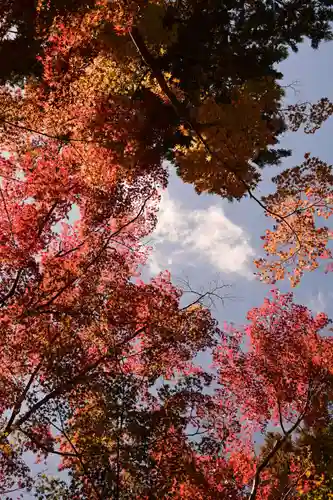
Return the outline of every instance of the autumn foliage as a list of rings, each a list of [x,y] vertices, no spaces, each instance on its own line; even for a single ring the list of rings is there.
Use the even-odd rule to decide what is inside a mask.
[[[329,99],[282,109],[283,90],[273,65],[286,57],[287,46],[294,49],[304,36],[309,35],[315,48],[321,40],[330,39],[331,2],[278,2],[274,12],[262,2],[221,2],[181,1],[37,1],[7,0],[0,9],[3,20],[0,59],[5,48],[26,57],[25,63],[10,62],[0,70],[0,133],[2,148],[0,163],[0,492],[2,497],[25,490],[40,498],[89,499],[270,499],[292,485],[296,496],[302,487],[308,494],[330,482],[311,456],[294,452],[292,440],[302,424],[319,435],[321,422],[329,429],[329,404],[332,399],[333,348],[326,314],[314,314],[274,288],[262,305],[249,311],[246,326],[218,325],[200,297],[184,306],[183,290],[174,285],[168,271],[144,281],[141,275],[150,252],[143,239],[152,233],[157,221],[160,189],[168,184],[166,160],[171,162],[184,182],[192,183],[198,193],[208,192],[233,201],[249,195],[275,223],[263,237],[266,256],[256,261],[262,281],[275,283],[287,276],[295,286],[304,272],[317,269],[320,259],[331,259],[329,228],[317,222],[332,215],[331,167],[306,152],[304,162],[275,176],[276,191],[262,199],[253,194],[265,165],[277,163],[290,152],[277,148],[279,136],[286,128],[314,133],[333,112]],[[31,460],[46,461],[55,454],[65,475],[36,477],[30,469]],[[255,437],[264,435],[269,427],[279,431],[258,454]],[[212,366],[200,365],[198,355],[205,352]],[[201,37],[188,37],[201,22]],[[294,7],[299,8],[298,21],[291,15]],[[292,457],[284,461],[288,448]]]

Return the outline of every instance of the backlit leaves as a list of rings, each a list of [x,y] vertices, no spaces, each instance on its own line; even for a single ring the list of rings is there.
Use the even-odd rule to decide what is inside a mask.
[[[291,295],[277,293],[249,312],[246,327],[226,326],[221,332],[208,309],[199,302],[187,308],[181,305],[182,293],[166,272],[143,282],[139,278],[150,250],[142,242],[156,226],[160,187],[167,184],[166,158],[174,162],[183,181],[193,184],[198,192],[214,193],[233,201],[249,194],[276,222],[263,238],[267,258],[257,262],[263,281],[275,281],[288,275],[296,285],[304,271],[316,269],[321,258],[331,259],[330,230],[317,222],[332,214],[331,167],[307,154],[302,165],[281,172],[275,179],[276,192],[260,201],[252,192],[260,179],[260,168],[267,163],[275,164],[290,152],[272,149],[285,129],[285,115],[292,130],[315,131],[332,113],[332,104],[325,98],[313,106],[299,104],[282,113],[282,94],[273,65],[284,58],[288,46],[295,48],[305,33],[311,36],[313,46],[329,36],[330,11],[313,1],[310,9],[296,1],[274,9],[264,2],[196,2],[93,1],[75,6],[70,0],[62,8],[53,0],[37,4],[35,32],[39,65],[18,91],[8,86],[1,86],[0,132],[4,154],[0,162],[0,352],[1,494],[15,486],[30,489],[33,483],[24,453],[32,453],[40,460],[55,454],[70,474],[68,485],[55,480],[38,481],[36,490],[42,497],[50,493],[67,498],[111,498],[244,499],[252,488],[251,498],[269,499],[278,482],[270,478],[268,454],[255,455],[254,435],[278,424],[284,433],[269,445],[269,453],[279,462],[300,424],[311,425],[327,416],[327,402],[332,396],[332,338],[324,334],[329,321],[325,314],[314,315],[305,307],[294,303]],[[308,460],[287,472],[289,482],[301,468],[307,480],[296,484],[306,490],[312,479]],[[201,354],[212,358],[213,366],[206,370],[199,363]],[[8,11],[4,30],[20,16]]]
[[[265,198],[265,202],[270,211],[277,213],[281,216],[275,218],[275,224],[272,230],[267,230],[264,238],[264,249],[270,258],[257,260],[256,264],[264,281],[273,282],[284,279],[285,276],[289,276],[293,286],[297,285],[305,271],[311,271],[319,267],[321,259],[327,260],[332,258],[331,250],[329,244],[331,237],[331,231],[325,224],[332,214],[332,204],[333,200],[332,187],[332,174],[331,167],[318,159],[307,154],[303,164],[285,171],[274,179],[277,187],[276,193]],[[319,221],[324,220],[324,224]]]
[[[258,95],[262,82],[250,82],[236,91],[231,104],[217,104],[212,98],[204,97],[200,106],[192,112],[193,119],[203,139],[195,135],[189,148],[176,146],[176,159],[179,174],[184,181],[194,183],[197,193],[206,192],[215,193],[225,197],[240,199],[247,191],[247,187],[255,187],[260,177],[259,171],[249,163],[258,153],[269,145],[275,143],[274,130],[269,130],[266,122],[262,117],[263,111],[271,98],[273,100],[278,94],[278,89],[262,87],[263,93]]]

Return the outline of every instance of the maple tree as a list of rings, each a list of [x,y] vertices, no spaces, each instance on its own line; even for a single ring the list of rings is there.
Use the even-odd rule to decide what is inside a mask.
[[[263,198],[268,214],[274,220],[274,225],[262,238],[264,242],[264,248],[267,257],[258,259],[255,262],[259,270],[258,274],[263,281],[274,283],[288,276],[293,287],[298,284],[305,271],[312,271],[318,268],[321,262],[326,262],[326,272],[332,269],[332,255],[330,247],[331,231],[326,222],[332,214],[332,166],[306,152],[303,164],[288,169],[277,175],[273,180],[276,185],[276,192]],[[288,116],[290,123],[290,128],[295,131],[302,126],[307,134],[314,134],[333,113],[333,105],[326,97],[313,104],[303,103],[288,107]]]
[[[289,439],[279,453],[275,455],[268,467],[269,476],[271,481],[274,481],[274,487],[270,494],[271,500],[278,499],[297,498],[301,497],[307,499],[329,499],[332,495],[332,422],[327,414],[326,418],[321,418],[318,422],[314,422],[309,426],[304,425],[299,429],[297,434],[293,440]],[[265,453],[273,447],[275,441],[281,437],[278,433],[273,432],[267,435],[263,451]],[[328,407],[332,404],[329,402]]]
[[[301,105],[282,110],[283,91],[273,64],[286,57],[287,46],[296,49],[303,36],[310,36],[314,47],[331,36],[332,2],[231,2],[201,1],[162,2],[52,1],[35,5],[15,0],[7,0],[1,7],[3,38],[0,59],[6,47],[28,56],[21,62],[11,57],[1,71],[2,82],[18,83],[23,87],[1,86],[0,133],[3,151],[0,161],[0,255],[0,342],[1,376],[0,494],[16,489],[34,490],[41,498],[88,498],[269,499],[279,485],[271,466],[290,445],[299,426],[327,417],[327,402],[332,396],[332,338],[324,334],[330,320],[323,313],[314,317],[307,308],[294,304],[292,296],[273,291],[273,297],[249,312],[247,327],[226,326],[221,330],[199,298],[184,308],[180,304],[182,293],[165,272],[146,283],[138,279],[149,252],[141,240],[155,228],[158,205],[158,189],[168,184],[164,159],[172,160],[184,182],[191,182],[198,192],[213,192],[229,199],[254,198],[278,224],[265,235],[265,250],[279,260],[258,262],[266,280],[282,279],[288,271],[296,284],[304,270],[316,269],[319,257],[330,257],[328,227],[317,228],[316,216],[331,216],[330,167],[307,154],[303,164],[276,176],[277,192],[261,201],[253,195],[263,164],[275,163],[290,152],[274,148],[282,131],[304,126],[313,133],[332,113],[332,104],[325,98],[312,107]],[[69,481],[58,478],[33,478],[25,458],[26,451],[42,460],[53,454],[60,457],[62,468],[70,472]],[[281,433],[256,457],[254,435],[272,425],[281,427]],[[306,460],[283,472],[288,485],[309,466]],[[213,357],[213,369],[199,367],[196,357],[204,351]],[[10,41],[6,34],[14,27],[17,35]],[[76,223],[71,220],[73,208],[80,214]],[[200,37],[192,36],[200,22]]]
[[[187,94],[200,79],[200,85],[207,85],[206,90],[214,81],[215,89],[221,91],[223,82],[224,88],[230,75],[243,81],[265,75],[279,75],[273,65],[287,57],[286,48],[291,47],[294,51],[305,36],[309,37],[313,47],[318,47],[320,41],[331,39],[329,23],[332,19],[331,1],[310,0],[302,3],[298,0],[268,2],[229,0],[221,4],[215,0],[204,2],[200,0],[155,2],[160,8],[150,8],[154,3],[150,3],[148,17],[143,2],[119,2],[117,7],[118,19],[125,19],[128,8],[140,14],[142,27],[149,30],[150,38],[160,42],[163,35],[163,27],[172,27],[173,36],[172,45],[159,59],[161,67],[175,75],[187,89]],[[86,13],[95,9],[98,3],[94,0],[86,2],[69,0],[54,0],[34,2],[30,0],[4,0],[1,5],[1,82],[11,81],[32,75],[40,77],[42,68],[36,62],[36,56],[42,54],[46,33],[57,16],[71,15],[78,12]],[[16,33],[15,37],[6,36],[12,31]],[[141,16],[140,8],[144,10],[145,15]],[[197,64],[192,64],[194,56]],[[200,33],[200,37],[192,35]],[[41,24],[44,30],[39,30]]]
[[[116,485],[116,465],[122,464],[121,484],[124,490],[122,498],[146,498],[142,488],[148,488],[147,496],[167,498],[168,493],[179,498],[269,498],[276,485],[268,467],[272,458],[276,459],[278,452],[286,447],[300,423],[319,424],[319,418],[327,418],[326,405],[332,390],[331,364],[332,352],[330,337],[321,337],[317,334],[329,322],[324,314],[313,318],[305,307],[293,304],[291,295],[281,295],[275,292],[272,300],[266,300],[262,307],[249,312],[250,325],[243,331],[228,327],[224,333],[218,332],[214,355],[216,375],[206,374],[199,367],[189,376],[187,372],[179,373],[174,385],[166,380],[155,396],[148,395],[153,410],[150,414],[145,407],[138,408],[131,414],[130,392],[121,385],[99,392],[104,402],[98,404],[89,402],[75,414],[62,441],[67,451],[71,449],[69,435],[82,455],[87,451],[91,465],[90,477],[113,498]],[[253,435],[255,431],[264,431],[268,423],[282,426],[284,434],[274,441],[270,449],[271,456],[264,451],[257,459],[253,452]],[[74,466],[76,481],[85,474],[75,457],[65,457],[65,463]],[[212,396],[203,391],[203,385],[210,385],[215,377]],[[288,479],[291,483],[301,467],[289,470]],[[248,350],[241,346],[245,337],[252,341]],[[302,462],[302,474],[307,470]],[[89,484],[89,495],[94,495]],[[300,343],[303,355],[299,357]],[[195,431],[188,431],[189,424]],[[119,416],[122,426],[119,432]],[[137,383],[144,384],[141,378]]]
[[[329,421],[328,424],[319,428],[309,429],[302,433],[297,443],[297,453],[301,456],[299,460],[304,460],[306,451],[308,452],[309,469],[306,474],[306,478],[301,486],[301,491],[307,499],[318,500],[332,496],[332,462],[331,458],[332,436],[332,425]]]
[[[206,309],[179,309],[180,291],[173,287],[167,275],[162,275],[148,284],[133,281],[148,252],[140,241],[155,225],[154,185],[144,200],[141,191],[136,191],[134,185],[105,184],[102,192],[87,179],[71,145],[59,147],[58,141],[46,140],[27,149],[14,150],[1,159],[1,201],[1,344],[2,348],[1,397],[1,490],[3,494],[19,479],[19,486],[31,486],[31,479],[20,456],[27,450],[43,454],[53,450],[55,439],[50,432],[52,425],[57,425],[58,405],[66,412],[73,404],[78,408],[94,395],[99,381],[111,379],[121,356],[123,369],[148,378],[152,384],[161,376],[169,375],[185,366],[200,349],[211,345],[216,326]],[[75,224],[65,220],[75,203],[81,218]]]
[[[314,48],[323,39],[329,39],[330,3],[324,6],[317,2],[302,7],[298,28],[285,32],[285,20],[290,17],[289,7],[281,4],[272,11],[271,7],[254,2],[245,13],[242,5],[237,12],[233,1],[221,10],[212,1],[204,11],[207,28],[203,29],[201,42],[211,55],[204,65],[199,57],[199,63],[192,65],[187,39],[197,43],[188,33],[198,21],[198,9],[202,10],[200,3],[172,5],[152,2],[144,6],[138,3],[120,4],[111,8],[106,1],[72,11],[51,10],[40,4],[38,18],[43,27],[44,46],[38,57],[43,70],[38,79],[27,81],[22,98],[13,97],[7,87],[2,87],[2,122],[5,127],[21,127],[66,142],[74,142],[82,157],[99,157],[99,161],[88,167],[90,180],[95,186],[125,178],[128,182],[149,175],[162,185],[166,185],[166,172],[161,162],[166,158],[173,162],[183,180],[192,183],[197,191],[215,193],[232,200],[248,195],[277,221],[277,230],[269,231],[265,237],[265,251],[278,258],[272,263],[261,259],[256,261],[263,279],[276,281],[285,275],[286,262],[296,269],[290,273],[293,285],[297,283],[304,270],[317,267],[316,256],[322,254],[320,246],[328,241],[327,230],[318,229],[313,219],[310,239],[309,226],[315,204],[312,196],[308,203],[310,210],[305,210],[295,198],[304,198],[303,191],[291,198],[279,186],[276,194],[261,201],[252,193],[261,178],[260,169],[267,163],[275,164],[291,152],[276,148],[279,134],[286,129],[285,117],[291,130],[298,129],[308,106],[289,107],[285,116],[281,110],[282,88],[276,81],[279,76],[272,65],[286,56],[283,46],[295,49],[305,33],[311,37]],[[308,131],[313,132],[331,113],[330,101],[323,99],[318,105],[313,105],[307,120],[314,125]],[[256,19],[263,19],[276,25],[274,39],[267,43],[255,36],[257,45],[252,45],[250,33],[256,33]],[[227,55],[219,49],[224,38],[231,37],[238,49],[230,43],[229,65],[221,64]],[[216,81],[207,67],[228,69],[228,73],[221,75],[215,69]],[[311,10],[314,25],[304,23]],[[245,53],[253,71],[241,62]],[[234,32],[228,33],[231,18],[234,24]],[[44,27],[43,15],[51,16]],[[260,37],[268,36],[269,30],[261,33]],[[196,78],[191,72],[189,66],[195,68]],[[329,193],[324,203],[329,203]]]
[[[320,339],[317,333],[328,321],[324,315],[314,319],[306,309],[292,304],[291,297],[277,295],[274,301],[251,313],[252,326],[244,331],[219,332],[207,309],[197,305],[183,309],[179,307],[180,291],[173,287],[168,276],[161,276],[147,284],[131,281],[147,256],[140,239],[152,230],[156,219],[152,202],[156,194],[156,178],[147,186],[148,174],[124,178],[123,156],[95,141],[75,142],[34,134],[23,126],[10,136],[3,129],[3,137],[8,153],[1,161],[2,239],[2,312],[1,316],[3,433],[2,438],[2,492],[15,486],[31,488],[34,483],[21,456],[28,450],[42,457],[53,453],[63,456],[63,466],[72,470],[73,482],[68,486],[60,482],[57,486],[67,498],[143,498],[148,495],[199,498],[242,498],[253,483],[252,498],[266,492],[261,480],[267,458],[256,463],[250,438],[254,431],[281,417],[296,417],[295,426],[321,412],[323,395],[329,390],[331,358],[330,339]],[[199,351],[213,348],[217,377],[193,365],[192,359]],[[127,129],[112,123],[112,132],[125,142],[133,123],[127,119]],[[155,397],[150,393],[160,378],[174,380],[177,386],[163,387]],[[81,214],[75,224],[65,221],[74,203]],[[238,411],[240,402],[246,403],[241,410],[251,424],[244,427]],[[245,336],[251,336],[252,348],[247,354],[242,347]],[[4,91],[4,98],[22,100],[22,95]],[[217,386],[210,397],[202,389],[214,382]],[[45,493],[47,486],[40,484],[36,490]],[[301,336],[303,357],[299,358]],[[117,117],[124,117],[122,108]]]
[[[149,284],[128,282],[128,249],[124,249],[117,260],[117,247],[113,248],[109,259],[105,248],[102,262],[94,257],[93,274],[87,272],[65,290],[59,287],[61,264],[57,266],[57,281],[49,281],[47,271],[54,271],[55,256],[49,251],[40,272],[35,301],[31,300],[32,283],[20,293],[18,288],[7,300],[2,314],[2,358],[3,410],[11,409],[10,414],[3,413],[2,449],[3,491],[19,479],[19,486],[32,487],[25,464],[20,461],[23,451],[30,450],[40,456],[55,453],[63,457],[63,467],[73,470],[71,484],[58,482],[56,486],[66,498],[167,498],[170,494],[175,498],[266,498],[273,484],[267,484],[266,470],[270,456],[255,458],[252,439],[255,431],[263,432],[268,423],[280,424],[285,433],[273,446],[272,458],[291,436],[301,422],[311,423],[325,412],[326,402],[332,391],[332,357],[331,338],[318,333],[329,324],[324,314],[313,317],[307,308],[293,304],[291,294],[282,295],[277,292],[259,308],[249,312],[249,324],[243,331],[227,326],[220,332],[206,309],[199,304],[179,309],[180,292],[171,285],[168,276],[160,276]],[[207,373],[191,361],[196,353],[207,348],[213,349],[215,373]],[[74,270],[81,267],[86,252],[66,250],[73,263],[79,261]],[[42,495],[49,487],[42,482],[36,488]],[[130,235],[125,229],[126,235],[119,236],[125,244]],[[250,345],[244,350],[244,339],[249,339]],[[293,421],[289,430],[283,422]],[[162,378],[162,387],[153,389]]]
[[[202,9],[202,1],[180,2],[110,2],[103,1],[84,4],[54,0],[49,4],[39,3],[32,28],[32,7],[29,3],[27,18],[19,9],[20,1],[7,1],[3,8],[5,19],[4,30],[16,25],[30,28],[31,33],[36,32],[40,70],[35,75],[39,84],[28,84],[26,112],[4,113],[3,119],[13,124],[24,121],[26,126],[54,136],[83,141],[87,139],[87,121],[94,126],[94,140],[108,141],[108,147],[124,148],[95,124],[111,117],[116,107],[121,106],[123,115],[137,112],[144,123],[139,123],[141,147],[151,150],[150,138],[161,158],[171,158],[183,180],[194,184],[198,192],[213,192],[229,199],[240,199],[256,186],[260,178],[260,167],[268,163],[276,163],[290,152],[270,147],[278,144],[278,136],[286,127],[279,111],[283,90],[277,82],[279,75],[272,66],[286,57],[288,45],[295,50],[305,35],[309,36],[314,47],[330,37],[331,2],[280,2],[274,3],[229,1],[222,6],[212,0]],[[14,40],[4,41],[14,46],[25,36],[19,30]],[[192,35],[200,21],[200,39]],[[295,8],[298,12],[297,18],[291,15]],[[86,120],[75,123],[77,116]],[[34,96],[29,100],[31,85]]]
[[[320,329],[326,326],[328,321],[327,317],[321,314],[314,318],[306,307],[293,304],[291,293],[283,295],[274,290],[272,300],[266,299],[262,307],[252,309],[247,316],[251,323],[242,331],[231,329],[232,337],[218,347],[215,356],[219,369],[221,388],[217,394],[232,401],[243,415],[243,433],[241,444],[237,444],[237,451],[248,446],[247,453],[252,459],[244,470],[253,480],[250,498],[268,498],[275,482],[268,475],[267,467],[272,459],[286,444],[303,421],[309,424],[325,414],[327,400],[331,391],[331,338],[319,335]],[[256,460],[253,454],[253,432],[266,430],[268,424],[281,427],[282,433],[268,453],[264,453]]]

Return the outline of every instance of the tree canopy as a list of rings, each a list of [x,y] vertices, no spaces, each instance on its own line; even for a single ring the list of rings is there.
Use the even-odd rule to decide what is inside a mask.
[[[277,65],[308,36],[314,49],[332,37],[333,1],[266,1],[136,0],[75,2],[71,0],[26,1],[8,0],[1,3],[0,88],[1,183],[0,188],[0,492],[3,497],[24,489],[41,499],[201,499],[266,500],[303,492],[311,499],[331,489],[330,447],[333,355],[329,318],[294,302],[293,296],[274,289],[261,306],[250,309],[245,327],[217,324],[200,293],[194,301],[183,305],[184,294],[166,270],[144,282],[141,275],[150,251],[144,243],[157,224],[160,190],[168,185],[167,159],[184,182],[192,183],[198,193],[211,193],[234,202],[247,196],[275,222],[263,237],[266,257],[255,260],[261,280],[274,283],[288,276],[294,286],[306,271],[317,269],[319,258],[331,259],[329,228],[318,224],[318,217],[329,218],[332,213],[332,168],[306,151],[303,164],[282,171],[273,179],[277,190],[262,198],[255,194],[264,166],[277,164],[291,152],[277,147],[282,132],[302,129],[312,134],[332,115],[333,105],[326,97],[315,103],[301,103],[286,107]],[[33,454],[41,462],[56,454],[67,477],[34,476],[28,464]],[[256,455],[255,435],[267,435],[266,447]],[[213,366],[199,366],[198,353],[209,354]],[[282,432],[266,434],[271,425]]]

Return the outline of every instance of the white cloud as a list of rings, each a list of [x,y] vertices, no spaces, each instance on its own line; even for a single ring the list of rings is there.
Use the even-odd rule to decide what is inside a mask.
[[[207,264],[224,273],[236,273],[251,279],[253,275],[251,264],[254,251],[249,242],[248,236],[244,230],[232,222],[225,214],[222,207],[216,204],[206,209],[193,210],[185,207],[180,201],[171,198],[167,190],[162,197],[158,224],[153,236],[154,251],[150,260],[150,269],[153,274],[171,265],[184,266],[193,266],[197,264]]]
[[[327,312],[328,306],[330,302],[331,304],[332,298],[332,294],[330,293],[326,293],[325,291],[325,294],[320,291],[317,293],[312,295],[310,299],[308,299],[307,304],[308,308],[313,312],[311,313],[317,314],[321,312]]]

